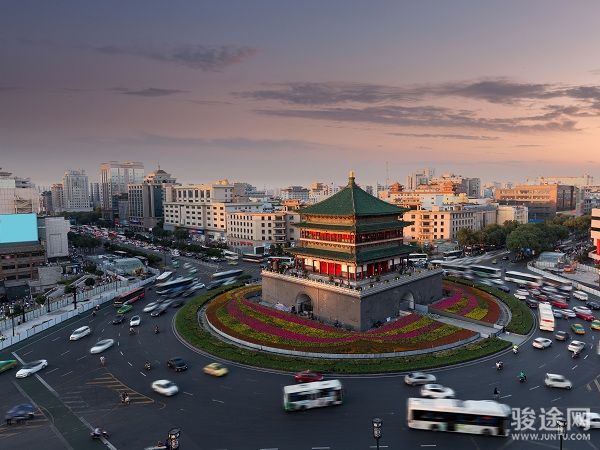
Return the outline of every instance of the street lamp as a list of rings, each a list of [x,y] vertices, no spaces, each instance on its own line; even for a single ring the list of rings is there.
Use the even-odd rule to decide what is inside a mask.
[[[382,426],[383,422],[382,419],[378,418],[374,418],[372,419],[373,429],[373,435],[376,441],[376,444],[377,450],[379,450],[379,441],[382,436]]]
[[[558,420],[557,423],[558,430],[560,443],[560,450],[564,449],[563,448],[563,438],[565,433],[566,427],[566,422],[563,420]]]

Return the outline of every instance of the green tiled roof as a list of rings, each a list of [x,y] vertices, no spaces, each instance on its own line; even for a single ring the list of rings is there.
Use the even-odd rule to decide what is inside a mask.
[[[360,232],[377,231],[394,229],[403,228],[410,225],[412,222],[398,221],[391,221],[393,222],[371,223],[367,224],[349,225],[323,224],[304,222],[299,222],[293,225],[300,228],[310,228],[337,231]]]
[[[369,194],[356,185],[353,176],[350,176],[348,185],[342,190],[330,197],[314,205],[299,210],[300,214],[335,216],[359,216],[402,215],[406,210],[381,200]]]
[[[360,252],[356,255],[349,253],[332,251],[323,249],[300,247],[287,250],[292,254],[300,256],[317,257],[328,259],[351,262],[361,264],[366,262],[408,254],[417,250],[415,247],[408,245],[402,245],[369,250]]]

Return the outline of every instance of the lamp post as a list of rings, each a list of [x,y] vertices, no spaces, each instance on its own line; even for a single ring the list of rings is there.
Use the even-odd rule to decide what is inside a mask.
[[[563,420],[558,420],[557,423],[559,436],[560,446],[560,450],[563,450],[563,439],[565,432],[566,426],[566,422]]]
[[[377,450],[379,450],[379,441],[382,436],[382,426],[383,422],[382,419],[378,418],[374,418],[372,419],[373,429],[373,436],[376,441],[376,446]]]

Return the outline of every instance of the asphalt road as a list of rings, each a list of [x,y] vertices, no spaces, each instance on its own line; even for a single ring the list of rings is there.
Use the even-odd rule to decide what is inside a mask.
[[[171,427],[182,428],[181,449],[232,450],[274,449],[286,450],[367,449],[376,447],[372,438],[371,419],[379,416],[384,420],[381,448],[396,449],[507,449],[558,448],[558,442],[540,441],[521,442],[510,439],[408,430],[406,423],[406,398],[418,395],[418,388],[405,386],[402,375],[341,377],[345,390],[345,400],[342,406],[286,414],[282,407],[282,387],[293,382],[291,375],[229,365],[230,374],[221,379],[204,375],[200,369],[213,360],[196,353],[180,343],[171,330],[174,313],[172,309],[158,319],[141,312],[142,306],[155,298],[151,289],[146,299],[135,305],[133,314],[142,314],[142,323],[135,336],[128,336],[128,324],[111,325],[114,307],[107,305],[95,319],[90,316],[79,317],[21,345],[15,352],[25,361],[47,358],[50,366],[38,374],[56,392],[61,403],[77,417],[70,426],[76,429],[79,416],[92,425],[106,428],[110,433],[110,441],[117,449],[136,449],[151,445],[164,438]],[[539,414],[541,408],[556,407],[565,413],[567,407],[588,407],[595,411],[600,411],[600,358],[591,348],[600,336],[587,328],[586,335],[577,338],[588,343],[588,348],[581,358],[572,360],[564,342],[556,342],[547,350],[538,350],[525,343],[520,354],[504,354],[505,370],[497,372],[492,358],[458,367],[432,371],[441,383],[453,388],[460,399],[491,399],[494,387],[500,388],[502,400],[512,407],[531,407]],[[150,387],[151,381],[164,378],[175,381],[181,391],[169,399],[153,393]],[[0,432],[0,448],[28,448],[32,433],[22,432],[10,436]],[[543,376],[547,372],[563,374],[574,383],[571,391],[543,387]],[[47,401],[47,388],[33,378],[16,381],[36,401]],[[89,355],[89,348],[100,338],[114,338],[118,343],[104,353],[108,362],[104,368],[99,364],[99,355]],[[0,398],[17,399],[21,393],[15,393],[14,372],[1,374]],[[599,449],[600,430],[591,430],[592,441],[566,442],[563,449]],[[166,359],[179,355],[188,361],[189,371],[176,373],[166,367]],[[52,437],[43,443],[47,450],[66,448],[43,422],[36,430]],[[67,338],[74,329],[86,323],[92,327],[93,335],[70,343]],[[67,439],[81,439],[80,433],[70,430],[68,422],[56,426]],[[124,391],[130,394],[132,405],[120,405],[119,394]],[[199,277],[204,279],[216,269],[199,267]],[[567,330],[571,320],[557,320],[557,329]],[[516,376],[523,369],[529,381],[520,384]],[[142,368],[147,358],[155,367],[148,373]],[[89,441],[89,448],[100,448],[101,443]],[[154,323],[163,331],[156,336],[153,332]],[[536,332],[533,337],[549,335],[544,332]]]

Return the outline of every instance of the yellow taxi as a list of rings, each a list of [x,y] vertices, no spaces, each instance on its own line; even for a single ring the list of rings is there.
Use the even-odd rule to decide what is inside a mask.
[[[220,377],[225,375],[228,373],[228,369],[224,366],[219,363],[215,362],[204,367],[203,370],[204,373],[210,375],[217,377]]]
[[[591,329],[594,330],[600,330],[600,320],[593,320],[591,324]]]

